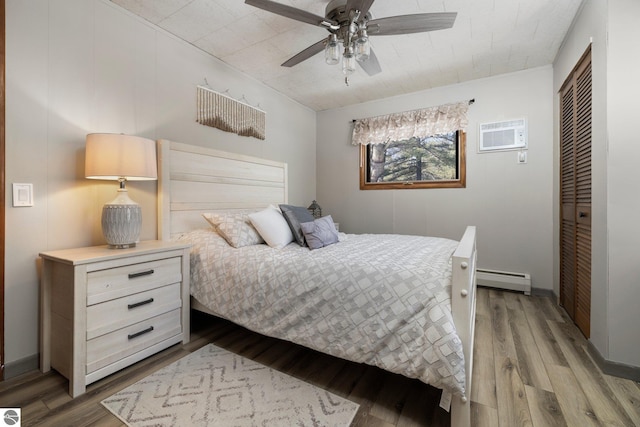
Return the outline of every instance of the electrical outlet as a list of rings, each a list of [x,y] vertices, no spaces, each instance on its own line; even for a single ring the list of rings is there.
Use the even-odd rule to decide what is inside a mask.
[[[517,162],[520,164],[526,164],[527,162],[527,152],[525,151],[522,151],[518,152]]]

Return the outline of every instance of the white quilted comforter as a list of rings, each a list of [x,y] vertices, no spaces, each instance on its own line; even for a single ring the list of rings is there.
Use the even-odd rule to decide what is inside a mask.
[[[178,239],[193,243],[191,262],[191,294],[201,303],[219,315],[256,332],[283,339],[342,358],[372,365],[419,380],[458,395],[464,394],[464,359],[461,342],[456,332],[451,313],[451,257],[458,243],[447,239],[397,235],[342,235],[339,243],[313,251],[293,243],[278,251],[263,244],[235,249],[210,228],[187,233]]]

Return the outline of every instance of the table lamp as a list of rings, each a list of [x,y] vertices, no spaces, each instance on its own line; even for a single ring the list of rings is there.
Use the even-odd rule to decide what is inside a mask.
[[[101,221],[103,234],[110,248],[128,248],[135,247],[139,239],[142,218],[141,207],[127,196],[126,181],[149,180],[157,180],[157,172],[156,147],[155,141],[140,137],[121,134],[93,133],[86,136],[85,175],[87,179],[115,180],[119,181],[118,193],[115,199],[105,204],[103,208]]]

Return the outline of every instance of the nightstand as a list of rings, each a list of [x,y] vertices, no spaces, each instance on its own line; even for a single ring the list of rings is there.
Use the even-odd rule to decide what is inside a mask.
[[[159,241],[145,241],[130,249],[112,249],[102,246],[44,252],[39,255],[43,261],[41,289],[41,311],[40,368],[47,373],[52,367],[69,380],[69,393],[73,398],[84,393],[87,385],[179,342],[189,342],[189,245]]]

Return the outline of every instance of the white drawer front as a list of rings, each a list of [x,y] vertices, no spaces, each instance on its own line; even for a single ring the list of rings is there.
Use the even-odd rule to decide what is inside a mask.
[[[180,283],[173,284],[162,287],[93,305],[87,308],[87,340],[89,340],[121,328],[144,320],[181,307],[182,303],[180,291],[181,291]]]
[[[177,309],[99,337],[87,342],[87,357],[86,374],[90,373],[155,344],[176,335],[182,333],[181,320],[181,310]]]
[[[96,271],[87,273],[87,306],[162,286],[182,281],[181,268],[181,257],[170,258]]]

